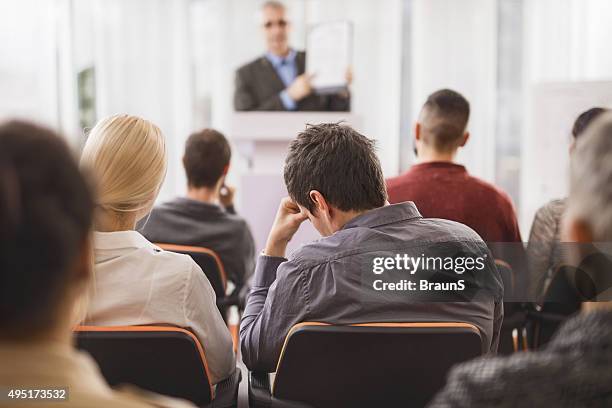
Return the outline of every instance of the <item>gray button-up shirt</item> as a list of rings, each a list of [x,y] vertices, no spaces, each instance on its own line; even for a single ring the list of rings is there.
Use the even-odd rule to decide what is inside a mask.
[[[229,279],[240,289],[253,272],[255,261],[255,244],[249,227],[245,220],[234,213],[232,209],[224,210],[220,206],[183,197],[179,197],[171,201],[166,202],[154,208],[149,216],[144,219],[138,227],[141,232],[150,242],[202,246],[213,250],[219,255]]]
[[[486,245],[474,231],[462,224],[442,219],[424,219],[411,201],[373,209],[356,217],[334,234],[302,246],[288,259],[261,255],[257,262],[252,287],[242,319],[240,331],[242,358],[248,368],[256,371],[275,372],[284,339],[293,325],[307,320],[337,324],[377,322],[464,322],[474,324],[479,330],[483,340],[483,352],[496,351],[503,314],[503,288],[501,279]],[[375,279],[390,281],[390,275],[372,273],[373,259],[379,257],[394,257],[398,254],[414,257],[444,257],[461,255],[484,258],[484,268],[471,278],[477,290],[447,292],[442,298],[432,292],[388,291],[376,291],[372,284]],[[411,277],[428,278],[440,281],[440,273],[417,272]],[[407,279],[411,275],[402,270]],[[465,273],[466,278],[470,280],[470,273]]]

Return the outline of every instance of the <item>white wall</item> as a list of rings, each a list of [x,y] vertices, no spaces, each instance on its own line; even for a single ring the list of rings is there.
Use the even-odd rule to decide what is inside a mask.
[[[354,32],[353,69],[354,75],[352,107],[353,112],[362,119],[362,130],[365,135],[377,140],[378,151],[384,173],[389,176],[397,173],[399,162],[398,154],[400,123],[400,114],[401,48],[401,25],[402,5],[400,0],[382,0],[374,2],[367,0],[312,0],[307,3],[307,23],[313,23],[346,19],[353,22]]]
[[[419,112],[428,95],[441,88],[451,88],[463,94],[471,103],[471,116],[469,126],[471,137],[465,148],[460,151],[458,161],[463,162],[471,173],[490,181],[494,181],[496,97],[496,43],[497,35],[496,12],[496,2],[488,0],[463,0],[459,1],[439,0],[414,0],[413,5],[412,66],[412,122],[416,120]],[[402,137],[413,137],[413,135],[402,135]]]
[[[55,1],[35,0],[25,0],[21,1],[0,1],[0,120],[12,117],[19,117],[33,120],[55,127],[59,126],[57,59],[56,51],[57,47],[56,20],[57,5]]]
[[[97,119],[119,113],[127,113],[142,116],[160,126],[166,138],[169,157],[168,172],[158,200],[164,200],[172,197],[184,190],[185,179],[181,165],[182,150],[185,139],[193,127],[192,97],[192,84],[188,19],[189,0],[82,0],[75,4],[75,61],[78,70],[91,63],[95,66],[96,74]]]
[[[525,30],[524,34],[526,99],[524,116],[526,120],[521,160],[522,228],[526,233],[529,229],[535,210],[551,199],[567,195],[567,173],[571,128],[576,117],[579,113],[595,105],[609,106],[612,101],[612,88],[608,81],[612,81],[612,54],[609,49],[612,36],[612,2],[605,0],[539,0],[524,2]]]

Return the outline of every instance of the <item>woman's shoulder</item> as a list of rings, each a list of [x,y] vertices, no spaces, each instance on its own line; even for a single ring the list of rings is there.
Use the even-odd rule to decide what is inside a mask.
[[[149,252],[152,260],[166,271],[174,274],[189,275],[197,265],[189,255],[174,252],[154,246]]]

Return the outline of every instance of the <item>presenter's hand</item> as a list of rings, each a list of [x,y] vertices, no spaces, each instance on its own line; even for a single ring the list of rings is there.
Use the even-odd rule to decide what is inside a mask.
[[[314,75],[310,74],[302,74],[295,79],[287,89],[288,95],[295,101],[299,101],[303,99],[312,93],[311,80]]]
[[[349,66],[347,69],[345,76],[346,82],[347,82],[347,86],[349,86],[352,84],[353,78],[353,72],[352,67]]]
[[[225,208],[227,208],[233,206],[233,201],[235,193],[235,187],[229,186],[225,184],[221,187],[220,191],[219,198],[221,205]]]
[[[274,222],[269,234],[264,253],[269,256],[284,257],[287,245],[293,236],[297,231],[302,222],[307,219],[307,215],[303,213],[295,202],[288,197],[284,197],[281,202]]]

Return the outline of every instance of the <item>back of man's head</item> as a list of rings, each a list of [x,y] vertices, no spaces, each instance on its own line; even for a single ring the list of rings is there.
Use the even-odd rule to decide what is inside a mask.
[[[264,2],[261,8],[263,10],[267,8],[269,8],[281,10],[286,10],[286,8],[284,4],[280,1],[274,0],[269,0]]]
[[[342,211],[363,211],[383,206],[387,198],[386,188],[380,164],[375,152],[374,142],[348,126],[334,123],[325,123],[316,125],[309,125],[291,142],[285,164],[284,177],[289,195],[298,204],[306,208],[313,214],[314,204],[310,197],[310,191],[315,190],[321,193],[330,204]]]
[[[0,243],[0,336],[34,336],[52,327],[56,322],[58,306],[64,301],[69,285],[75,284],[77,278],[73,272],[78,259],[89,249],[85,245],[91,226],[93,214],[93,200],[87,185],[79,172],[77,165],[64,142],[52,131],[22,122],[11,122],[0,125]]]
[[[422,109],[418,121],[420,125],[423,141],[429,146],[439,152],[444,153],[450,152],[458,148],[461,143],[467,127],[470,113],[470,105],[466,98],[459,93],[449,89],[443,89],[433,93],[429,96]]]
[[[606,112],[606,109],[599,107],[595,107],[585,111],[578,116],[574,123],[572,130],[572,136],[576,139],[582,135],[591,123],[593,123],[602,113]]]
[[[212,129],[204,129],[204,130],[194,133],[189,137],[186,143],[183,161],[189,186],[192,188],[211,188],[215,187],[221,176],[225,174],[229,165],[231,157],[231,150],[228,141],[222,133]]]
[[[572,218],[579,220],[587,224],[595,241],[612,241],[612,113],[604,113],[593,123],[577,141],[576,147],[571,158],[570,196],[568,211]]]

